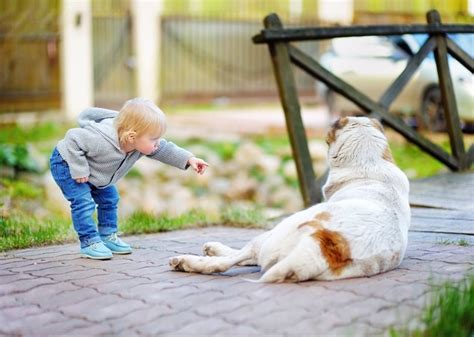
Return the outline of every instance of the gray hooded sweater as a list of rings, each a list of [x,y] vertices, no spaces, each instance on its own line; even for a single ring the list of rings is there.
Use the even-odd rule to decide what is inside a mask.
[[[68,164],[72,178],[89,177],[89,182],[98,188],[105,188],[115,183],[129,171],[137,160],[145,155],[136,150],[128,153],[121,150],[116,129],[113,123],[118,112],[99,108],[88,108],[79,115],[79,128],[70,129],[62,140],[58,142],[57,149],[61,156]],[[187,169],[187,163],[193,154],[164,139],[160,139],[158,149],[147,157],[151,158],[181,169]]]

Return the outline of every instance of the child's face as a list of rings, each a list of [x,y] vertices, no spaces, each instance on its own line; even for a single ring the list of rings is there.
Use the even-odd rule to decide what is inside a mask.
[[[135,150],[136,150],[146,155],[148,155],[152,153],[158,148],[159,142],[159,135],[147,133],[136,138],[134,144]]]

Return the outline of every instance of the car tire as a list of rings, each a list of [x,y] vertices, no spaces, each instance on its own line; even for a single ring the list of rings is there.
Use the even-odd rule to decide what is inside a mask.
[[[436,132],[446,131],[446,121],[442,101],[440,89],[436,86],[433,86],[426,89],[423,95],[417,124],[421,129]]]

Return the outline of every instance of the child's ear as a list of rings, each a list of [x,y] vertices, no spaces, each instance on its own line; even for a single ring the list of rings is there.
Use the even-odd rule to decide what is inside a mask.
[[[129,143],[133,143],[136,139],[136,135],[137,136],[135,131],[129,131],[128,134],[127,139]]]

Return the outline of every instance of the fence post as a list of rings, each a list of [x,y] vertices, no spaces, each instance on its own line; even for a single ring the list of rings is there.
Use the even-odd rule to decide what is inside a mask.
[[[435,34],[436,46],[434,52],[438,73],[442,100],[449,136],[452,153],[453,156],[457,159],[459,170],[463,170],[469,167],[466,159],[461,127],[460,123],[452,80],[450,75],[447,49],[446,34]],[[427,13],[427,20],[430,25],[440,25],[441,23],[439,12],[435,10],[432,10]]]
[[[79,113],[85,108],[93,105],[93,78],[92,43],[92,34],[91,29],[92,23],[91,4],[90,0],[81,1],[69,0],[62,0],[61,30],[61,67],[62,105],[67,119],[71,120],[76,118]]]
[[[292,68],[287,44],[284,42],[268,43],[268,44],[281,102],[284,110],[287,128],[291,144],[293,155],[297,170],[300,189],[306,207],[322,201],[322,192],[316,188],[316,181],[311,158],[309,152],[305,131],[302,120],[295,81]],[[282,29],[283,27],[279,17],[275,14],[270,14],[264,20],[264,26],[268,29]]]
[[[138,96],[150,99],[157,103],[160,97],[159,88],[160,53],[161,27],[160,17],[162,8],[162,0],[153,1],[145,0],[132,0],[132,9],[133,39],[136,70],[136,92]]]

